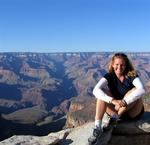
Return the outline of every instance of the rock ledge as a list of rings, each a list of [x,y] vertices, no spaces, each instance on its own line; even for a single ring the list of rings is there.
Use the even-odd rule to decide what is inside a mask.
[[[88,141],[87,143],[88,138],[92,133],[92,129],[94,125],[94,122],[90,122],[78,127],[70,129],[66,129],[59,132],[54,133],[50,133],[49,135],[41,137],[33,136],[20,136],[22,135],[16,136],[17,135],[13,136],[12,137],[1,142],[0,141],[0,145],[49,145],[88,145]],[[149,145],[150,125],[150,112],[145,112],[143,116],[139,120],[130,122],[128,121],[119,123],[116,128],[112,128],[108,131],[104,133],[102,137],[100,138],[98,144],[96,145],[116,145],[119,141],[119,145],[125,145],[129,144],[140,145]]]

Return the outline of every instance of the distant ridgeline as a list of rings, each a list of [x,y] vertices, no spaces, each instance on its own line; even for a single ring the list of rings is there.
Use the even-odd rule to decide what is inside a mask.
[[[108,64],[112,55],[115,54],[112,52],[71,52],[66,53],[0,53],[0,112],[3,118],[10,121],[15,121],[18,123],[31,124],[35,124],[39,126],[46,125],[55,120],[58,120],[68,112],[70,105],[73,101],[80,102],[85,102],[82,100],[87,100],[93,98],[92,92],[93,88],[102,75],[103,75],[107,72]],[[126,53],[132,61],[142,80],[147,88],[150,88],[150,52],[139,52],[137,53]],[[64,124],[64,120],[62,124],[58,129],[60,129]],[[81,105],[77,105],[78,107]]]

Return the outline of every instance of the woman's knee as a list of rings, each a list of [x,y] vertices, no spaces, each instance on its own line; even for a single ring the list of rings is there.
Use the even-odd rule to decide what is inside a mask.
[[[133,118],[139,114],[143,108],[143,100],[141,98],[139,99],[132,104],[129,105],[128,110],[128,114],[131,115],[129,116]]]

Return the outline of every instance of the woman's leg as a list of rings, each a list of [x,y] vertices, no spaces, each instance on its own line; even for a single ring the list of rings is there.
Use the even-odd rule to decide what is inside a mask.
[[[121,116],[123,113],[128,112],[128,115],[132,118],[133,118],[140,114],[143,108],[143,102],[142,98],[141,98],[137,100],[126,107],[122,107],[118,110],[119,111],[115,110],[114,106],[108,104],[106,110],[107,113],[112,116],[115,114],[118,114],[116,115]],[[135,90],[135,88],[131,89],[131,90],[127,92],[125,96],[131,95],[130,94],[131,92]]]
[[[88,139],[89,144],[96,144],[96,143],[98,139],[102,134],[103,132],[102,123],[102,119],[105,112],[106,111],[107,103],[99,99],[97,99],[96,106],[95,121],[95,126],[93,130],[93,133]]]
[[[114,116],[112,115],[117,114],[117,112],[114,107],[114,105],[110,104],[107,103],[101,100],[98,100],[97,98],[96,112],[95,119],[99,119],[97,118],[102,119],[105,112],[107,112],[110,116]],[[112,96],[112,95],[109,90],[103,89],[103,90],[107,95]]]
[[[133,103],[128,106],[127,109],[128,115],[132,118],[134,118],[140,114],[143,108],[143,101],[141,97],[140,99],[139,99]]]
[[[95,120],[102,120],[104,113],[107,112],[110,116],[114,116],[112,115],[117,114],[117,112],[114,108],[114,105],[110,104],[107,103],[102,100],[97,99],[96,107],[96,111]],[[103,89],[103,90],[107,95],[112,96],[112,95],[109,90]]]
[[[96,106],[95,120],[102,120],[104,114],[106,110],[107,104],[107,103],[101,100],[97,99]]]
[[[143,108],[143,102],[142,98],[141,98],[137,100],[126,107],[123,107],[118,110],[118,115],[120,116],[125,112],[127,112],[130,117],[133,118],[137,116],[139,114],[140,114]],[[131,90],[127,92],[125,96],[128,96],[131,92],[135,90],[135,88],[131,89]]]
[[[118,115],[118,111],[116,109],[115,111],[115,106],[111,104],[108,104],[106,110],[107,114],[111,115],[109,116]]]

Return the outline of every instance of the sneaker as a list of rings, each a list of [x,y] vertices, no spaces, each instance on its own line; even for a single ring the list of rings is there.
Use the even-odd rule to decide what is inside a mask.
[[[99,137],[102,135],[103,131],[100,127],[99,128],[95,128],[93,129],[93,133],[91,137],[88,138],[89,145],[95,145],[97,142]]]
[[[119,122],[122,120],[119,118],[115,118],[111,117],[109,123],[107,127],[103,128],[104,131],[111,130],[109,129],[116,128],[118,123]]]

